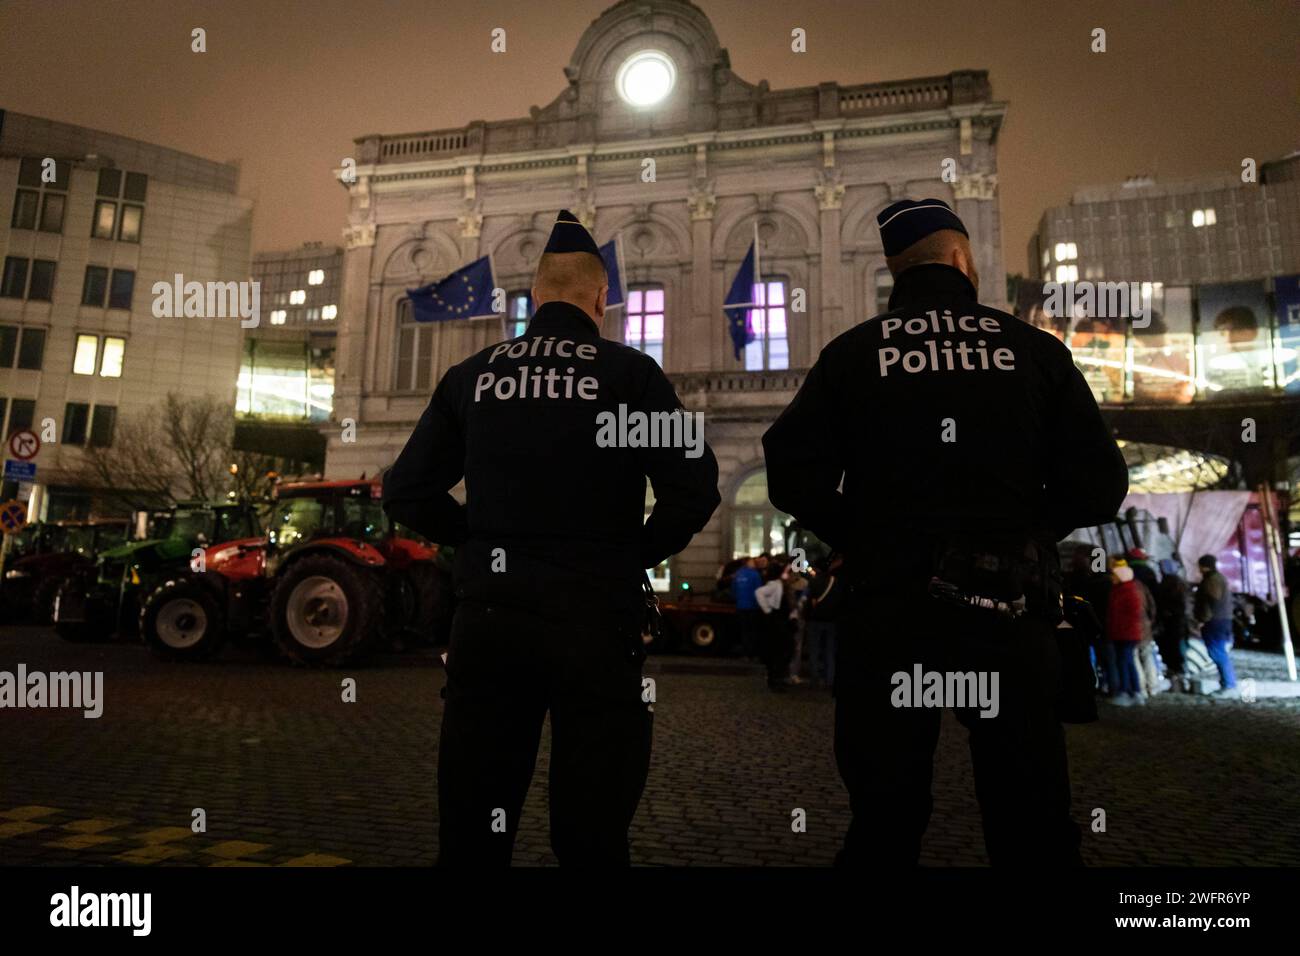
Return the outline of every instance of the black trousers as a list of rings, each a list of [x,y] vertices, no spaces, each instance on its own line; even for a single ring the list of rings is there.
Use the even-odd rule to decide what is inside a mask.
[[[653,713],[642,697],[642,665],[645,655],[637,624],[561,624],[511,610],[462,603],[457,609],[452,627],[438,765],[440,865],[466,867],[509,866],[525,797],[533,774],[543,723],[549,711],[552,730],[549,794],[552,849],[561,865],[628,865],[628,830],[644,788],[649,766]]]
[[[924,672],[998,672],[997,717],[981,717],[979,706],[955,710],[967,731],[988,859],[995,866],[1079,865],[1079,831],[1070,814],[1071,795],[1064,735],[1056,710],[1061,673],[1051,624],[1023,617],[1014,623],[988,612],[945,606],[922,594],[906,601],[907,609],[879,611],[882,604],[901,604],[898,595],[882,596],[872,610],[853,612],[839,624],[836,673],[835,757],[850,797],[852,820],[837,864],[846,865],[916,866],[932,810],[933,757],[940,730],[941,708],[895,706],[896,673],[913,674],[918,663]]]
[[[786,612],[778,609],[767,614],[761,622],[763,638],[762,654],[765,666],[769,686],[782,684],[790,677],[790,668],[794,647],[794,635],[791,624]]]

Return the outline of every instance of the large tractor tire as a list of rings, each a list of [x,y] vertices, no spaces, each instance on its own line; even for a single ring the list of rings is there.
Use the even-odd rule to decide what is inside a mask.
[[[194,580],[182,578],[165,582],[145,600],[140,616],[140,634],[154,655],[162,660],[189,661],[208,659],[219,650],[225,638],[225,623],[222,611],[210,590]]]
[[[275,640],[282,653],[295,663],[308,666],[339,666],[369,649],[383,633],[384,595],[381,580],[376,573],[329,554],[317,554],[304,557],[292,563],[276,584],[271,600],[271,624]]]

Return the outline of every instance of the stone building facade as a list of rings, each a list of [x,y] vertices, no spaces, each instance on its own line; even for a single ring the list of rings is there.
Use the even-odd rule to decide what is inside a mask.
[[[776,89],[738,77],[703,10],[682,0],[624,0],[603,12],[585,31],[563,73],[568,83],[552,101],[523,118],[428,132],[360,137],[346,230],[333,426],[329,431],[327,473],[338,476],[374,473],[396,457],[446,367],[522,328],[512,322],[528,310],[522,296],[510,296],[507,319],[465,320],[415,327],[403,302],[405,292],[490,253],[498,287],[510,293],[526,291],[557,209],[569,207],[592,229],[598,244],[620,236],[626,284],[643,295],[607,316],[603,335],[655,350],[688,410],[705,412],[706,434],[720,461],[723,504],[709,525],[671,565],[671,580],[710,586],[720,563],[736,554],[780,548],[782,517],[767,502],[760,435],[792,397],[825,342],[881,310],[891,285],[874,217],[896,199],[937,196],[950,202],[970,229],[989,304],[1005,307],[995,144],[1007,106],[994,100],[986,72],[968,71],[896,82]],[[734,355],[722,304],[757,229],[765,296],[774,307],[754,318],[765,334],[739,358]],[[650,93],[666,94],[649,106],[645,90],[630,85],[649,56]],[[344,441],[343,423],[356,421],[355,442]]]

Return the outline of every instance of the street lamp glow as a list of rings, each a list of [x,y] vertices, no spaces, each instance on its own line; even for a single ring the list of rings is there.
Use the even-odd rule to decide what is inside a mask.
[[[659,51],[648,50],[635,53],[620,67],[616,79],[616,88],[623,99],[632,106],[641,107],[653,106],[667,97],[675,83],[675,65],[667,55]]]

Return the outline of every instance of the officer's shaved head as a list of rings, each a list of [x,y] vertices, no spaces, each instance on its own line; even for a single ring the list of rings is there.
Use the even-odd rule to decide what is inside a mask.
[[[979,287],[979,278],[969,240],[963,233],[954,229],[940,229],[925,236],[897,254],[886,259],[887,266],[892,275],[896,277],[907,269],[920,265],[938,263],[952,266],[965,273],[978,293]]]
[[[532,300],[535,308],[552,301],[565,301],[582,309],[599,324],[604,315],[608,281],[604,264],[600,258],[587,252],[565,252],[561,253],[545,253],[541,256],[532,289]]]

